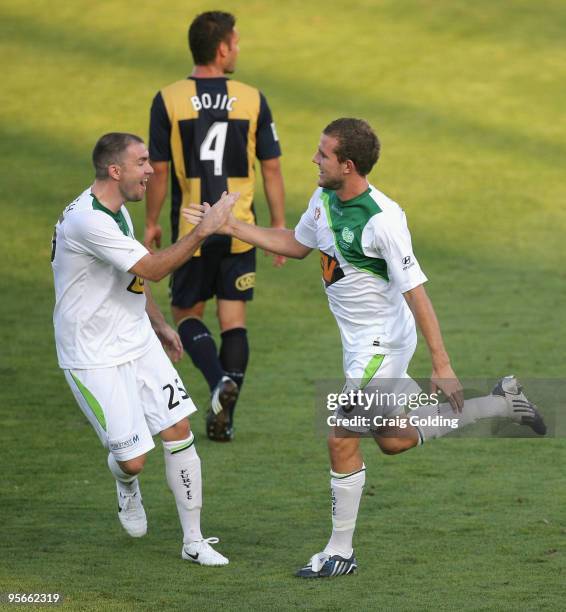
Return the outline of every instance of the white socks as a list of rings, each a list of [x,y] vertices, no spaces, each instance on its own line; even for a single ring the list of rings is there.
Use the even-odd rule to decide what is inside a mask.
[[[337,554],[347,559],[353,554],[352,543],[360,501],[365,480],[365,464],[361,469],[349,474],[339,474],[331,471],[332,519],[333,529],[331,537],[323,552],[331,556]]]
[[[465,400],[462,413],[455,413],[449,403],[442,404],[435,406],[430,405],[420,406],[414,410],[408,412],[408,416],[417,416],[420,422],[416,426],[421,436],[421,442],[440,437],[484,418],[503,417],[509,417],[509,408],[505,397],[490,395],[482,397]],[[457,428],[452,427],[453,421],[457,419]],[[436,419],[433,417],[441,417]]]
[[[109,468],[116,480],[121,491],[125,494],[131,494],[137,489],[137,476],[129,474],[123,471],[112,453],[109,453],[107,461]]]
[[[200,527],[200,514],[202,503],[202,493],[201,462],[194,445],[194,436],[192,432],[186,440],[170,442],[163,441],[167,481],[175,499],[184,535],[183,540],[185,544],[203,539]]]

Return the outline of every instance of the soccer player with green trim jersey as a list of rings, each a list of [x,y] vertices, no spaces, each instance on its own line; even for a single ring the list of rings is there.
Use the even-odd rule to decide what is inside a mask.
[[[526,398],[516,378],[511,376],[503,378],[489,396],[464,401],[462,388],[451,366],[434,310],[422,284],[427,280],[414,254],[405,215],[400,207],[365,179],[379,158],[380,142],[366,121],[342,117],[332,122],[323,131],[313,161],[319,168],[318,186],[295,230],[263,228],[242,223],[231,215],[229,223],[219,230],[264,249],[301,260],[315,248],[320,251],[323,285],[341,333],[346,393],[386,390],[387,400],[366,413],[365,405],[360,413],[376,418],[354,419],[355,405],[340,406],[328,440],[331,464],[332,532],[326,547],[296,573],[301,578],[333,577],[355,573],[357,567],[352,542],[365,476],[365,467],[360,449],[360,434],[371,435],[385,454],[397,454],[474,422],[481,418],[502,417],[530,427],[537,433],[544,435],[546,428],[539,412]],[[421,405],[412,411],[410,423],[401,398],[421,390],[406,372],[417,342],[415,321],[419,327],[429,348],[432,364],[432,394],[442,390],[450,402]],[[182,213],[195,224],[210,211],[207,205],[194,205]]]
[[[158,281],[186,262],[217,227],[225,223],[238,195],[224,193],[204,222],[171,247],[153,255],[134,238],[132,223],[124,203],[143,199],[147,183],[153,172],[143,139],[131,134],[111,133],[100,138],[92,152],[96,176],[94,183],[65,208],[55,227],[52,256],[56,301],[54,316],[55,337],[59,364],[78,404],[108,451],[108,466],[116,482],[120,523],[131,537],[141,537],[147,532],[147,521],[138,481],[147,453],[154,447],[153,436],[159,433],[163,445],[167,481],[175,499],[183,532],[182,558],[203,565],[226,565],[229,560],[211,547],[218,538],[203,538],[200,528],[200,514],[202,502],[200,459],[196,451],[188,418],[196,409],[164,348],[176,362],[184,353],[179,336],[167,323],[152,298],[146,280]]]

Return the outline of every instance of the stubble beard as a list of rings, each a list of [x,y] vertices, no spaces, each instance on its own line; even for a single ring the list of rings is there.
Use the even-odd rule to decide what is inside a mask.
[[[121,194],[125,202],[136,202],[144,200],[145,191],[140,195],[136,188],[132,186],[131,189],[120,189]]]
[[[320,187],[331,190],[336,191],[343,187],[343,181],[339,179],[326,178],[320,177],[318,183]]]

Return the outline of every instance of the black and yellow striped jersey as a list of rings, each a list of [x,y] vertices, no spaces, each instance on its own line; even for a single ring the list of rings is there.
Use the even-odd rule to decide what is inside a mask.
[[[173,242],[192,229],[180,214],[180,208],[191,203],[216,202],[224,190],[236,191],[241,194],[234,211],[236,218],[249,223],[255,223],[253,200],[255,180],[255,158],[262,160],[279,157],[281,152],[275,128],[267,101],[260,91],[243,83],[225,78],[200,78],[190,77],[163,88],[154,98],[151,110],[149,150],[151,161],[171,161],[171,189],[172,193],[171,224]],[[251,248],[250,244],[225,236],[210,236],[206,244],[231,240],[231,253],[245,252]]]

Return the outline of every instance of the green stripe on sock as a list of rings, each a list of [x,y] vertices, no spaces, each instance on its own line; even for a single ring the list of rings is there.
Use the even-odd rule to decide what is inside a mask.
[[[169,450],[171,454],[175,454],[184,450],[190,447],[194,444],[194,435],[189,441],[184,443],[179,446]]]
[[[351,473],[345,474],[343,474],[337,473],[331,470],[330,473],[331,477],[337,479],[344,479],[364,471],[366,470],[365,464],[362,468]]]
[[[71,372],[70,373],[73,379],[78,388],[97,420],[101,427],[106,431],[106,423],[103,411],[99,403],[95,397],[77,377]]]
[[[370,381],[375,375],[382,363],[384,359],[385,355],[374,355],[369,362],[366,367],[363,373],[361,384],[360,388],[363,389]]]

